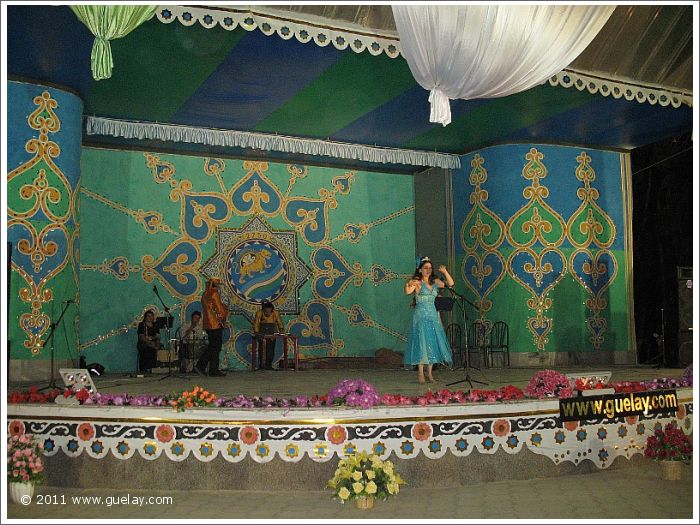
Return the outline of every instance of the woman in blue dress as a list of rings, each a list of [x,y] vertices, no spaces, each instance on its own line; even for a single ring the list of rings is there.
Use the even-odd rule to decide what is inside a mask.
[[[405,285],[405,291],[406,295],[415,294],[415,309],[410,330],[407,349],[404,355],[404,365],[418,365],[418,383],[425,383],[424,365],[427,365],[428,381],[435,382],[432,372],[433,364],[440,362],[448,365],[452,365],[452,357],[448,341],[438,313],[435,307],[435,298],[440,288],[455,286],[454,282],[444,265],[440,265],[438,271],[444,276],[444,280],[437,277],[433,270],[432,261],[427,257],[418,258],[418,264],[415,274]]]

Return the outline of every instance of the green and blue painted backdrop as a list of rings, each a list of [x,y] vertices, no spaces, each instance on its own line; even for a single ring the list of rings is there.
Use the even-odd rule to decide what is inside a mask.
[[[7,240],[12,243],[8,339],[10,339],[12,359],[50,359],[51,344],[47,344],[51,323],[57,320],[67,299],[78,300],[79,220],[76,197],[79,186],[80,168],[82,101],[74,94],[58,89],[24,82],[8,81],[7,138],[8,167],[7,182]],[[74,304],[68,304],[66,312],[54,333],[55,358],[61,360],[76,356],[78,325],[78,311]]]
[[[224,283],[222,296],[233,312],[224,335],[223,368],[241,368],[249,366],[252,316],[263,299],[271,300],[283,316],[286,330],[299,336],[301,358],[374,355],[377,348],[387,347],[402,351],[411,312],[403,292],[403,282],[413,271],[415,239],[413,179],[409,176],[309,166],[89,148],[83,148],[81,197],[83,250],[80,269],[81,303],[81,349],[89,361],[99,361],[112,371],[136,370],[136,326],[146,308],[156,308],[161,316],[164,310],[153,290],[154,285],[176,318],[171,336],[194,309],[201,309],[200,299],[207,277],[220,277]]]
[[[478,308],[470,317],[489,325],[501,319],[509,324],[511,352],[627,352],[634,348],[633,329],[629,172],[629,154],[560,146],[505,145],[488,148],[462,157],[462,169],[453,172],[454,242],[458,282]]]

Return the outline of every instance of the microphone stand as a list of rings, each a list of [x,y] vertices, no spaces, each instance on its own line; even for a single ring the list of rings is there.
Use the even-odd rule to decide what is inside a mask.
[[[55,365],[55,345],[54,336],[56,328],[61,321],[69,305],[73,303],[73,300],[64,301],[63,309],[58,319],[50,324],[50,331],[48,336],[41,346],[43,349],[49,340],[51,340],[51,359],[50,380],[48,385],[38,390],[41,391],[51,388],[52,389],[56,389],[55,375],[54,371]]]
[[[470,361],[470,355],[467,334],[467,318],[464,303],[468,304],[478,311],[478,308],[475,304],[471,302],[463,295],[459,293],[451,287],[445,287],[450,291],[460,300],[457,303],[461,311],[464,334],[464,338],[466,358],[463,366],[465,370],[465,379],[449,383],[445,386],[449,386],[461,383],[467,382],[473,390],[473,383],[485,385],[488,383],[469,378],[469,368],[480,369],[476,367],[472,367]]]
[[[165,304],[159,293],[156,285],[154,285],[153,290],[158,298],[166,314],[166,327],[165,325],[167,340],[167,344],[165,348],[168,364],[168,373],[158,380],[160,381],[169,377],[180,377],[172,373],[172,362],[170,349],[171,335],[170,328],[172,324],[173,317],[170,313],[170,309]]]

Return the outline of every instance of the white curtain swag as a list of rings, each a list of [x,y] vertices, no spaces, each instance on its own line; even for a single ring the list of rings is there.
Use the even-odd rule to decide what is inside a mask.
[[[609,18],[616,6],[578,6],[555,5],[510,6],[393,5],[392,8],[403,54],[417,82],[430,92],[431,122],[438,122],[445,126],[451,122],[449,99],[497,98],[523,91],[546,81],[566,67],[587,47]]]

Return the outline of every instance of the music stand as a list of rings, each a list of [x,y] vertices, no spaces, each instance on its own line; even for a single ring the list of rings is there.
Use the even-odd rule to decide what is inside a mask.
[[[466,299],[467,298],[450,287],[445,287],[455,295],[459,300],[452,299],[452,301],[457,303],[461,311],[463,328],[466,358],[463,367],[465,370],[465,379],[449,383],[445,386],[449,386],[465,382],[467,382],[473,390],[473,383],[478,383],[486,386],[487,382],[471,379],[469,375],[469,368],[480,370],[478,367],[471,366],[467,335],[467,317],[464,303],[467,303],[475,309],[478,310],[477,306]]]
[[[159,330],[164,329],[166,330],[167,345],[165,347],[168,365],[168,373],[158,380],[158,381],[171,377],[181,377],[172,373],[172,362],[170,350],[171,335],[170,330],[172,328],[174,319],[169,308],[165,304],[159,293],[156,285],[154,285],[153,290],[160,301],[167,316],[157,317],[154,324],[155,328]]]

